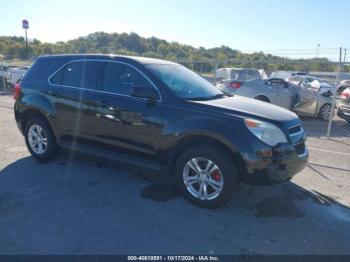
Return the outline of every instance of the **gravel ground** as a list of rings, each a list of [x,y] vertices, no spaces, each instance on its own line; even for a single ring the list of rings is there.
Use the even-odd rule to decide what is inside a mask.
[[[13,116],[13,99],[0,95],[0,254],[350,254],[349,244],[350,240],[350,143],[345,133],[341,139],[327,140],[310,136],[307,143],[310,150],[310,161],[307,167],[290,182],[278,185],[253,187],[242,184],[239,191],[226,206],[215,210],[207,210],[192,205],[185,201],[172,186],[156,182],[150,174],[143,174],[136,170],[124,168],[112,163],[81,155],[64,152],[56,159],[48,163],[40,163],[31,158],[25,146],[24,140],[17,128]]]

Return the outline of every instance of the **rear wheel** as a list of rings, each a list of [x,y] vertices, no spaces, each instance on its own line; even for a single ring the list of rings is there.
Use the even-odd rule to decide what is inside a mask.
[[[327,121],[330,119],[331,115],[331,107],[333,107],[329,104],[325,104],[325,106],[324,104],[320,110],[319,115],[322,120]]]
[[[229,200],[232,194],[238,187],[238,175],[236,167],[233,162],[234,162],[228,155],[219,148],[212,146],[203,145],[191,148],[183,153],[179,158],[176,165],[175,170],[179,185],[184,193],[185,198],[191,202],[197,205],[208,208],[215,208],[221,206]]]
[[[255,97],[256,100],[263,101],[264,102],[271,103],[269,99],[265,96],[259,96]]]
[[[41,118],[34,118],[29,120],[26,126],[24,134],[25,136],[25,141],[28,149],[33,157],[39,160],[49,160],[54,158],[57,154],[60,148],[58,147],[52,131],[47,122],[47,121]]]

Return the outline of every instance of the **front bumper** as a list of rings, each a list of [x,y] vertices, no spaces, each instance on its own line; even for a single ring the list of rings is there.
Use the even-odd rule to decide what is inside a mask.
[[[344,105],[340,104],[339,106],[338,104],[337,110],[337,114],[339,117],[348,121],[350,121],[350,106],[346,105]]]
[[[309,153],[303,141],[300,145],[284,144],[271,148],[267,148],[262,152],[256,152],[252,153],[248,152],[241,153],[245,162],[247,174],[241,179],[250,184],[275,184],[290,180],[295,175],[302,170],[303,170],[308,161]],[[297,147],[301,145],[302,149]]]

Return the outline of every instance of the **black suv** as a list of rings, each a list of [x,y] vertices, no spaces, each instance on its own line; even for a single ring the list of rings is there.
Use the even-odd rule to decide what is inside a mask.
[[[59,55],[39,57],[15,90],[15,118],[32,156],[40,160],[49,160],[56,156],[60,148],[67,148],[156,171],[157,170],[176,179],[183,190],[186,197],[196,204],[207,207],[216,207],[228,200],[240,181],[246,181],[252,183],[274,183],[288,180],[304,168],[309,154],[305,145],[305,135],[299,119],[294,113],[277,106],[247,98],[225,94],[201,77],[181,65],[167,61],[145,58],[105,55]]]

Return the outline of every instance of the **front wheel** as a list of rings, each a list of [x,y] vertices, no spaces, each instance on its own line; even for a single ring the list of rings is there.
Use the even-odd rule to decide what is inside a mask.
[[[236,167],[233,160],[224,152],[219,148],[212,146],[196,146],[184,152],[178,160],[175,169],[175,173],[178,179],[179,184],[183,192],[186,199],[195,204],[207,208],[215,208],[220,206],[227,202],[233,193],[238,187],[238,175]]]

